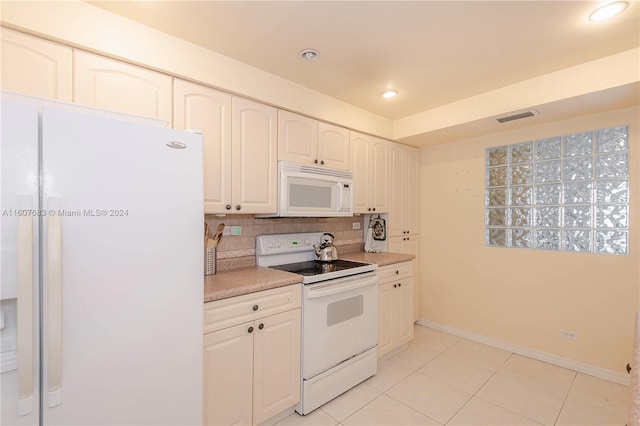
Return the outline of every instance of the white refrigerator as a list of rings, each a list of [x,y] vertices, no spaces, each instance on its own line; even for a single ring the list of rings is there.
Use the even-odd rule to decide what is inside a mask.
[[[37,425],[201,425],[202,416],[203,199],[202,140],[197,134],[171,130],[107,113],[3,94],[1,106],[0,184],[1,190],[0,332],[1,336],[1,425]]]

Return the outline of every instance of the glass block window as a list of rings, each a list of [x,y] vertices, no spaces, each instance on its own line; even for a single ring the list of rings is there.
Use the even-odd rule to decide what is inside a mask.
[[[624,255],[628,254],[629,224],[629,172],[628,125],[555,137],[490,148],[486,149],[485,240],[487,246]]]

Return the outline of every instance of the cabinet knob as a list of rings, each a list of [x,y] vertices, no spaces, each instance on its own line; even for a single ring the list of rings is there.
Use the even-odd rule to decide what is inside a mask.
[[[262,323],[260,323],[258,327],[261,331],[264,327],[264,324]]]
[[[317,164],[318,164],[318,159],[314,159],[314,163]]]
[[[410,237],[407,237],[406,240],[409,241],[410,239]]]
[[[368,211],[371,211],[373,209],[369,208],[368,207]]]
[[[241,205],[236,205],[235,208],[237,211],[241,210]]]
[[[396,275],[399,275],[399,270],[397,270],[395,271]]]
[[[256,305],[253,305],[252,309],[254,310],[252,311],[257,311],[259,308],[258,304],[254,304]]]
[[[376,211],[375,206],[372,210],[375,212]]]
[[[325,163],[324,160],[321,160],[320,163],[322,165],[326,164]]]
[[[229,204],[228,204],[225,206],[226,210],[231,210],[232,206]]]
[[[397,284],[394,284],[393,287],[396,288],[397,288]]]
[[[252,333],[254,329],[252,326],[248,328],[248,333]]]
[[[401,283],[400,284],[399,282],[398,287],[401,287]]]

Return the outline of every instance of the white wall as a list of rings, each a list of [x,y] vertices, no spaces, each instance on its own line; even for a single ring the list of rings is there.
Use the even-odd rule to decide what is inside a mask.
[[[639,218],[640,180],[640,108],[634,107],[539,126],[421,148],[421,317],[432,321],[621,373],[631,359],[635,316],[640,306]],[[486,247],[484,243],[484,222],[485,148],[490,147],[629,123],[630,135],[631,204],[629,256],[616,256]],[[578,341],[560,338],[560,329],[578,331]]]

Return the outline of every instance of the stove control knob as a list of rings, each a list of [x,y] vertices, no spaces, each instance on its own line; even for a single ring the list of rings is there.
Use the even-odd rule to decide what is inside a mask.
[[[306,240],[305,241],[305,245],[310,245],[311,243],[312,242],[308,239]]]
[[[276,247],[280,247],[281,246],[281,242],[279,241],[278,241],[275,243]]]

